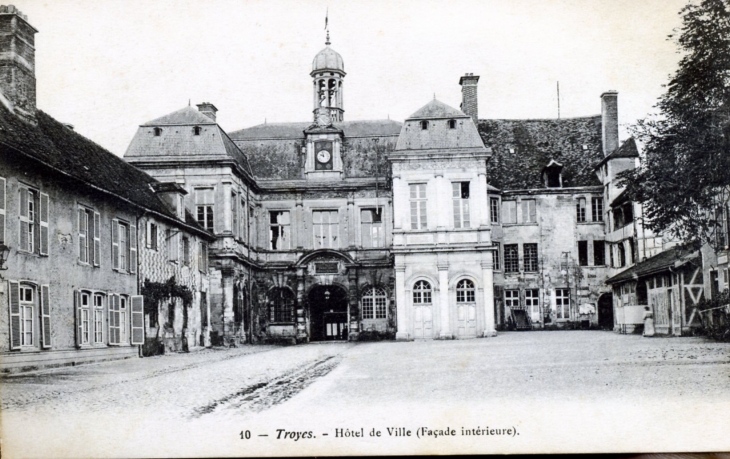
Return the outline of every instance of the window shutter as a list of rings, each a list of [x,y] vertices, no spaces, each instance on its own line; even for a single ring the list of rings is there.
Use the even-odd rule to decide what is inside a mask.
[[[144,344],[144,301],[143,296],[136,295],[131,297],[131,345],[140,345]]]
[[[82,341],[83,331],[82,327],[81,304],[81,300],[79,291],[74,290],[74,305],[76,317],[76,324],[77,322],[76,331],[76,343],[77,347],[81,347]]]
[[[5,244],[5,231],[6,209],[6,182],[5,178],[0,178],[0,244]]]
[[[20,200],[20,210],[19,214],[20,224],[20,250],[27,251],[29,243],[29,235],[28,206],[28,189],[23,187],[19,188]]]
[[[87,235],[87,223],[86,213],[84,209],[78,209],[78,221],[79,243],[79,260],[82,262],[87,262],[87,250],[85,249],[86,245]]]
[[[40,236],[39,253],[42,255],[48,255],[49,251],[49,198],[48,194],[40,193]]]
[[[41,316],[42,338],[42,346],[45,350],[51,348],[51,321],[49,285],[42,285],[40,298],[41,302]]]
[[[101,232],[100,223],[100,215],[98,212],[94,212],[93,225],[93,235],[94,239],[93,248],[93,266],[100,266],[100,230]]]
[[[118,316],[119,306],[119,296],[116,294],[108,294],[107,310],[108,308],[107,335],[109,344],[119,344],[119,320]]]
[[[137,228],[135,224],[130,224],[129,229],[129,270],[128,268],[129,273],[136,273],[137,263]]]
[[[118,220],[114,219],[112,221],[112,268],[118,271],[119,267],[119,259],[120,255],[119,250],[119,225]]]
[[[536,201],[534,200],[530,200],[529,202],[528,200],[529,206],[529,210],[530,222],[536,222]]]
[[[19,283],[17,282],[9,281],[9,308],[11,325],[10,328],[10,341],[11,343],[10,350],[20,349],[21,339],[21,334],[20,327],[21,323],[20,318],[20,302]]]

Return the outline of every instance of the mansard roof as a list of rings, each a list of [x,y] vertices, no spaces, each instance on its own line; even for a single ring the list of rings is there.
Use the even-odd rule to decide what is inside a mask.
[[[290,122],[288,123],[266,123],[235,131],[229,134],[234,141],[238,141],[270,139],[304,139],[304,131],[313,124],[311,122]],[[361,120],[357,121],[346,121],[339,123],[333,123],[334,127],[344,132],[345,137],[372,137],[397,136],[400,132],[402,123],[392,120]]]
[[[456,118],[465,118],[469,117],[465,113],[442,102],[436,99],[434,99],[407,118],[408,120],[417,119],[433,119]]]
[[[216,122],[195,108],[188,106],[179,110],[155,119],[143,124],[142,126],[154,126],[177,125],[215,125]]]
[[[594,165],[603,159],[602,146],[601,115],[583,117],[556,119],[533,119],[515,120],[499,119],[479,120],[478,130],[485,145],[492,148],[492,156],[488,164],[488,179],[490,184],[502,190],[528,189],[545,188],[541,178],[542,168],[552,160],[563,165],[562,178],[564,187],[598,186],[602,184],[594,174]]]
[[[596,169],[600,167],[607,162],[612,159],[623,158],[639,158],[639,152],[634,138],[630,137],[621,144],[620,147],[616,149],[602,160],[595,166]]]
[[[127,163],[122,159],[41,111],[36,112],[37,125],[31,125],[9,112],[5,106],[0,106],[0,145],[4,155],[21,155],[30,160],[46,166],[59,173],[83,183],[95,189],[151,211],[177,223],[179,220],[150,187],[156,180],[144,172]],[[187,227],[211,238],[196,222],[188,220]]]

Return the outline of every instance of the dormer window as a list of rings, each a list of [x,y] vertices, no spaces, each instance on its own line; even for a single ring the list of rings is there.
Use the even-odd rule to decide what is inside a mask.
[[[162,131],[162,129],[158,127],[156,127],[152,130],[154,131],[154,136],[160,136]]]
[[[429,126],[429,122],[424,120],[420,122],[421,128],[423,130],[427,130]]]
[[[193,133],[195,136],[199,136],[201,132],[201,128],[198,126],[194,126],[193,129]]]
[[[543,169],[541,173],[543,183],[545,187],[552,188],[561,188],[563,185],[562,173],[563,165],[551,159],[549,163]]]
[[[449,130],[450,129],[456,129],[456,120],[452,120],[454,119],[448,121]]]

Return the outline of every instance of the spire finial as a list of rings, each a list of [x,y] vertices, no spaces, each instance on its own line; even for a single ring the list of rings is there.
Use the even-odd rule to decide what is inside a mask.
[[[191,99],[189,99],[188,107],[189,106],[190,108],[191,104]]]
[[[328,25],[328,6],[326,11],[325,26],[325,30],[327,31],[326,38],[326,43],[325,43],[328,47],[331,43],[330,42],[330,40]]]
[[[330,39],[329,30],[327,30],[326,39],[325,45],[326,44],[328,47],[331,44]]]

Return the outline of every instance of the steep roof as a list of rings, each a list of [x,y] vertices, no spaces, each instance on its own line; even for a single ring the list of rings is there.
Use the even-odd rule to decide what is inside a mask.
[[[668,270],[671,267],[676,268],[700,256],[698,251],[687,251],[675,246],[668,249],[632,267],[627,269],[616,275],[606,280],[607,284],[618,283]]]
[[[188,106],[179,110],[155,119],[143,124],[142,126],[153,126],[176,125],[214,125],[217,123],[193,107]]]
[[[24,122],[8,111],[6,107],[0,105],[0,145],[10,149],[31,160],[37,161],[61,173],[93,187],[139,206],[150,210],[177,222],[177,218],[150,187],[156,180],[144,172],[136,168],[92,141],[72,130],[42,111],[37,112],[37,126]],[[204,234],[208,234],[196,223],[187,223],[190,227]]]
[[[621,144],[621,146],[608,155],[595,166],[596,169],[600,167],[607,162],[612,159],[621,158],[638,158],[639,156],[638,148],[634,138],[630,137]]]
[[[478,129],[484,144],[492,149],[492,156],[488,164],[488,179],[490,184],[502,190],[507,190],[545,188],[541,178],[541,171],[552,159],[564,166],[562,173],[564,187],[597,186],[602,184],[594,174],[594,165],[603,159],[602,146],[601,115],[584,117],[556,119],[535,119],[515,120],[499,119],[479,120]]]
[[[471,118],[462,112],[435,99],[418,110],[406,120],[401,130],[395,150],[401,152],[409,151],[413,152],[429,150],[454,151],[460,150],[465,151],[487,151]],[[422,128],[423,120],[428,120],[426,129]],[[455,127],[451,128],[449,120],[455,120]]]
[[[431,119],[454,118],[464,118],[468,117],[465,113],[442,102],[436,99],[434,99],[407,118],[410,120],[413,119]]]
[[[229,134],[234,141],[243,140],[284,139],[303,139],[304,135],[303,131],[311,126],[312,122],[292,122],[288,123],[266,123],[235,131]],[[346,137],[364,137],[397,136],[400,132],[402,123],[391,120],[362,120],[358,121],[347,121],[340,123],[334,123],[333,126],[343,131]]]

